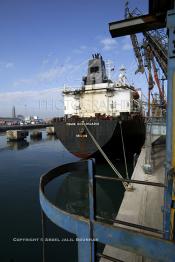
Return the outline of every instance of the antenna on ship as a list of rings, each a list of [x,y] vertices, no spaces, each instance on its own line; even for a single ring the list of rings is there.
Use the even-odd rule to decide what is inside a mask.
[[[127,84],[126,69],[124,66],[125,65],[122,65],[119,70],[120,71],[119,78],[119,83],[123,85],[126,85]]]

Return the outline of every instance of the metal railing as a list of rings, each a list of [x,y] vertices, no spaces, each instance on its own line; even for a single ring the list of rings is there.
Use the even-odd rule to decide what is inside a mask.
[[[40,180],[40,189],[39,187],[40,201],[42,211],[50,220],[58,226],[76,235],[78,239],[87,239],[90,241],[78,241],[78,262],[95,262],[97,258],[104,258],[110,261],[121,261],[104,254],[97,253],[96,246],[96,241],[106,245],[110,245],[133,253],[159,261],[168,262],[173,262],[175,255],[175,243],[147,234],[151,232],[153,233],[164,234],[160,230],[119,220],[111,220],[100,217],[96,215],[96,179],[115,179],[115,181],[124,182],[126,179],[103,177],[95,174],[95,165],[94,160],[86,160],[60,166],[52,170],[48,173],[42,176]],[[66,173],[77,172],[75,171],[82,172],[82,175],[88,173],[89,181],[89,218],[87,218],[77,215],[69,213],[50,202],[45,194],[45,188],[52,180]],[[165,187],[164,184],[133,180],[129,180],[130,183],[135,183],[146,184],[149,186],[154,186]],[[106,222],[111,222],[116,223],[112,225]],[[138,229],[143,231],[138,233]],[[45,249],[43,249],[43,257],[44,255]],[[121,227],[122,224],[124,228]]]

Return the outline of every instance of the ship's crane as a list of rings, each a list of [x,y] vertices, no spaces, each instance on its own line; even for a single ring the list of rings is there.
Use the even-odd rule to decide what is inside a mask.
[[[156,62],[158,63],[163,73],[165,78],[167,78],[167,38],[163,31],[153,30],[155,31],[147,32],[143,32],[144,40],[142,44],[140,45],[136,34],[131,34],[130,36],[134,51],[135,56],[137,60],[138,66],[138,68],[135,73],[141,72],[142,73],[146,72],[145,73],[147,77],[148,87],[148,116],[150,115],[151,99],[151,92],[156,82],[159,91],[160,101],[160,105],[158,105],[162,108],[165,108],[166,104],[163,88],[160,83],[157,72]],[[136,8],[131,13],[128,7],[128,1],[126,2],[125,11],[125,18],[130,18],[141,15],[141,12]],[[153,81],[152,71],[153,69],[154,75],[154,79]],[[147,68],[147,73],[145,69],[145,68]]]

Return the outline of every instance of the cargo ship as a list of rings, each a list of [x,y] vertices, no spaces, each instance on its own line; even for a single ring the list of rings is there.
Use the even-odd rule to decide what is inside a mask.
[[[113,81],[108,78],[105,63],[101,55],[98,53],[91,56],[93,57],[88,61],[88,69],[87,76],[83,77],[83,81],[81,87],[72,89],[65,87],[63,92],[64,100],[64,117],[53,118],[53,123],[57,136],[68,151],[80,158],[87,158],[99,155],[99,151],[96,145],[87,131],[86,127],[104,152],[112,157],[116,157],[122,154],[122,133],[126,153],[138,153],[145,140],[145,126],[143,114],[142,99],[141,90],[136,88],[128,83],[126,75],[126,69],[122,66],[117,80]]]

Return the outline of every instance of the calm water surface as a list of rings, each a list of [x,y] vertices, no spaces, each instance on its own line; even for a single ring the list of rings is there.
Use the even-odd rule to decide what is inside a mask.
[[[0,223],[0,230],[1,234],[0,241],[0,262],[42,262],[42,242],[38,241],[34,242],[21,241],[17,243],[16,238],[41,238],[41,220],[39,198],[39,191],[38,189],[40,176],[56,166],[70,162],[78,161],[79,159],[67,152],[62,144],[58,140],[53,137],[47,137],[45,131],[43,131],[43,139],[34,141],[28,138],[26,142],[21,143],[11,142],[7,142],[5,134],[0,133],[0,204],[1,208]],[[70,212],[83,215],[88,217],[88,195],[87,178],[73,173],[72,176],[65,176],[51,184],[48,193],[54,202],[62,208]],[[121,183],[99,181],[97,185],[97,213],[101,216],[114,218],[119,207],[123,196],[123,189]],[[76,241],[68,242],[54,242],[46,244],[46,262],[50,261],[71,262],[77,262],[77,245]],[[57,227],[48,220],[46,222],[46,237],[56,237],[60,239],[71,238],[75,239],[75,236],[68,233]],[[105,163],[97,163],[97,173],[103,175],[114,175]],[[124,173],[123,161],[116,159],[116,164],[120,172]]]

